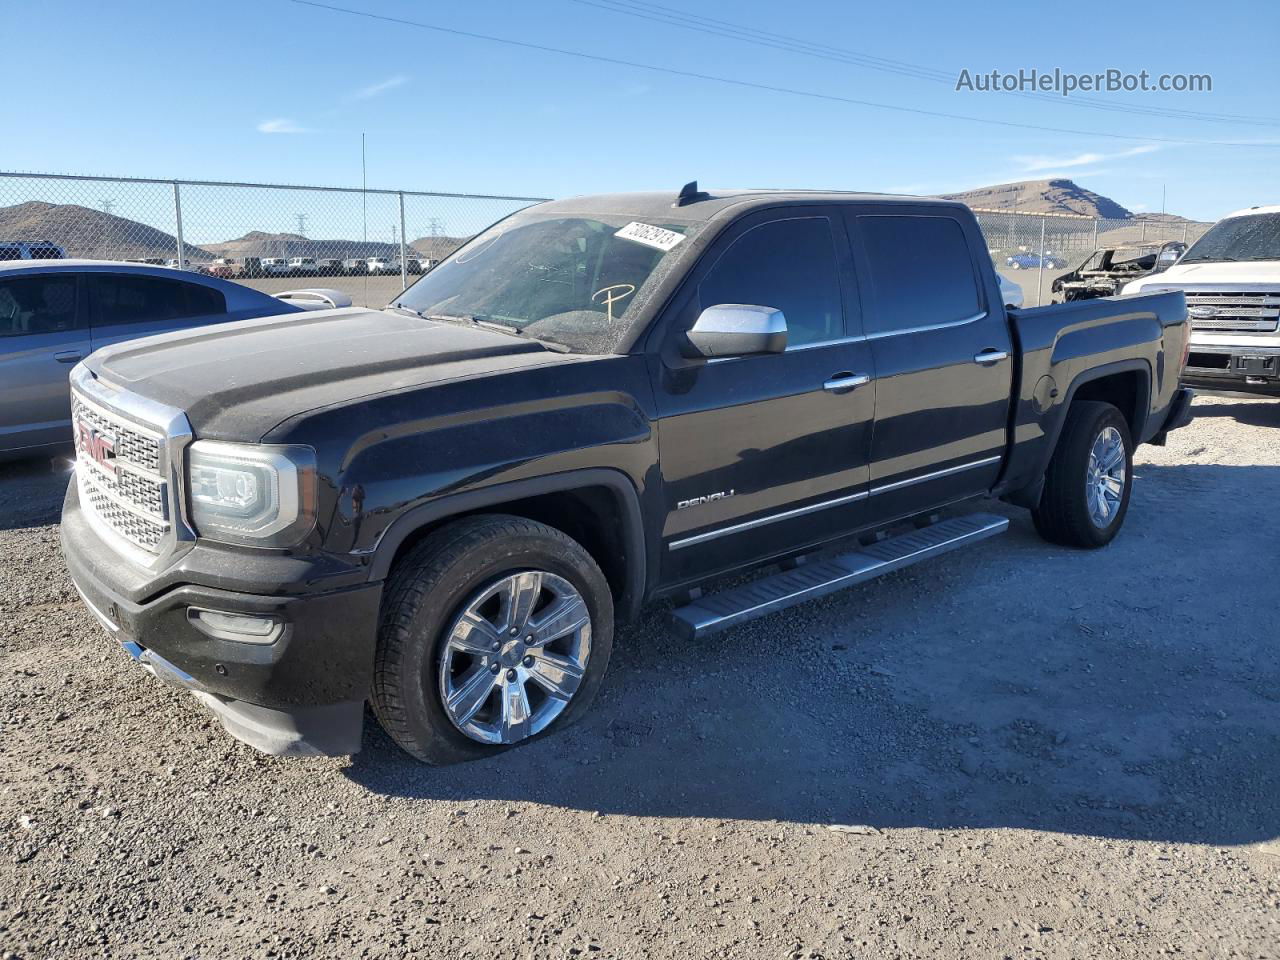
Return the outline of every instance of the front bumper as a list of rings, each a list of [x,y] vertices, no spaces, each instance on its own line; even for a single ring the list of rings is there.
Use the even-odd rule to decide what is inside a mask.
[[[364,703],[371,686],[381,584],[369,584],[301,595],[257,595],[194,582],[161,587],[154,595],[131,599],[119,581],[125,562],[93,531],[73,494],[68,499],[60,531],[63,552],[72,581],[92,613],[124,650],[155,676],[173,686],[189,691],[216,713],[229,733],[262,751],[275,754],[349,754],[359,750]],[[274,618],[282,625],[273,643],[251,643],[211,636],[193,624],[188,614],[191,608]]]
[[[1181,380],[1185,383],[1205,390],[1243,393],[1280,398],[1280,347],[1272,346],[1219,345],[1193,342],[1187,367]]]

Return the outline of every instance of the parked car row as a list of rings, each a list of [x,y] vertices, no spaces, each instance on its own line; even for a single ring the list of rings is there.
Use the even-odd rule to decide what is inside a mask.
[[[312,277],[401,274],[401,267],[399,259],[380,257],[356,258],[322,258],[300,256],[291,258],[270,257],[219,258],[191,269],[226,279],[246,279],[276,277]],[[418,258],[406,258],[405,265],[410,275],[420,275],[433,266],[436,261]]]

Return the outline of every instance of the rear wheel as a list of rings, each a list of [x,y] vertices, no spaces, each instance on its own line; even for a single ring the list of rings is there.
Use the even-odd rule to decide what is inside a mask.
[[[556,529],[518,517],[491,515],[464,519],[431,534],[398,564],[389,583],[381,620],[373,695],[374,710],[384,728],[407,752],[428,763],[440,764],[484,757],[565,726],[586,710],[602,682],[611,653],[613,610],[608,582],[583,546]]]
[[[1123,524],[1130,500],[1132,480],[1132,443],[1127,422],[1118,409],[1109,403],[1083,400],[1071,406],[1048,471],[1040,502],[1032,514],[1037,531],[1049,542],[1092,549],[1104,546],[1114,538]]]

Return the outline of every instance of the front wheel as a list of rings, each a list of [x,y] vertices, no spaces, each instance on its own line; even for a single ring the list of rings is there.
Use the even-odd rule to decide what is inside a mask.
[[[568,725],[590,705],[604,677],[612,649],[613,605],[608,583],[590,554],[572,538],[549,526],[513,516],[487,515],[459,520],[429,535],[399,562],[389,582],[380,625],[372,702],[381,725],[402,748],[425,763],[442,764],[484,757]]]
[[[1133,446],[1127,421],[1113,404],[1096,401],[1080,401],[1070,408],[1056,449],[1049,465],[1039,505],[1033,511],[1033,520],[1040,535],[1050,542],[1086,548],[1100,548],[1113,540],[1123,524],[1131,495]]]

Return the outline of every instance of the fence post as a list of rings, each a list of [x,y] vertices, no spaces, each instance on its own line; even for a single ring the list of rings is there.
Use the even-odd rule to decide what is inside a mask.
[[[1185,221],[1183,225],[1182,236],[1182,242],[1185,244],[1187,240],[1188,229],[1188,225]]]
[[[407,288],[407,257],[406,242],[404,192],[398,192],[399,206],[400,234],[400,256],[402,291]]]
[[[1095,251],[1098,247],[1099,219],[1094,217],[1093,224],[1093,248]]]
[[[1142,220],[1141,235],[1141,242],[1145,242],[1146,238],[1147,230],[1147,221]]]
[[[1043,290],[1044,258],[1045,258],[1045,219],[1042,216],[1040,226],[1040,241],[1038,251],[1038,261],[1039,265],[1036,304],[1037,307],[1041,305]]]
[[[179,269],[185,269],[185,249],[183,233],[183,225],[179,182],[175,180],[173,184],[173,195],[175,212],[177,257]]]

